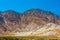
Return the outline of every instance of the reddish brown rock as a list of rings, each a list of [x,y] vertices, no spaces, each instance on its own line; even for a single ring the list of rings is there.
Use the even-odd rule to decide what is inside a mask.
[[[28,10],[23,13],[20,14],[20,13],[10,10],[4,12],[0,12],[0,31],[1,29],[0,33],[3,32],[1,33],[6,32],[11,32],[17,29],[18,28],[23,31],[25,31],[26,26],[32,23],[34,23],[39,26],[46,25],[44,24],[51,23],[60,24],[60,17],[55,14],[48,11],[46,11],[38,9],[30,9],[32,10]]]

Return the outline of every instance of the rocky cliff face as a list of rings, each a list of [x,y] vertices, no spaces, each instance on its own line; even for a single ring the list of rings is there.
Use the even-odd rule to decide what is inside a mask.
[[[38,9],[31,9],[29,10],[28,10],[24,12],[21,14],[12,10],[9,10],[4,12],[0,12],[0,33],[9,32],[11,32],[17,29],[19,29],[19,31],[27,31],[25,30],[30,31],[36,28],[46,24],[49,23],[51,23],[60,24],[60,17],[55,14],[48,11],[46,11]],[[29,28],[30,28],[30,30],[26,30]],[[28,26],[29,24],[30,26]],[[32,25],[30,25],[30,24],[31,24]],[[34,26],[35,25],[37,26]]]

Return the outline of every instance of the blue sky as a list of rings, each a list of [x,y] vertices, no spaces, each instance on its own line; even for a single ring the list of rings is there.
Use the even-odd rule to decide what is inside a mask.
[[[9,9],[14,10],[18,12],[24,12],[26,10],[33,8],[38,8],[43,10],[47,10],[57,14],[58,15],[60,15],[60,0],[0,0],[0,11],[11,10]]]

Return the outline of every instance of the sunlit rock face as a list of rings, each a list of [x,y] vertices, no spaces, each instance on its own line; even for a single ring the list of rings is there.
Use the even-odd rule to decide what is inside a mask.
[[[13,34],[14,30],[15,32],[17,28],[18,29],[20,30],[17,30],[17,32],[26,32],[33,31],[37,29],[43,27],[41,26],[45,25],[49,23],[52,23],[60,25],[60,17],[53,13],[48,11],[46,11],[39,9],[32,9],[28,10],[22,13],[19,13],[12,10],[8,10],[3,12],[0,12],[0,34],[3,34],[9,32],[9,33],[12,32]]]

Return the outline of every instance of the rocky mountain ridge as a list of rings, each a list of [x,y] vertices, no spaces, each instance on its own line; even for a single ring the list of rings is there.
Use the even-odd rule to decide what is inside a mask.
[[[0,12],[0,34],[7,32],[11,32],[19,28],[20,31],[33,31],[31,30],[38,28],[36,27],[41,27],[43,25],[47,25],[45,24],[52,23],[59,24],[60,26],[60,17],[55,14],[51,12],[38,9],[32,9],[28,10],[24,12],[21,14],[12,10],[9,10],[4,12]],[[29,26],[30,25],[32,26]],[[34,26],[35,25],[37,26]],[[28,27],[27,28],[27,26],[28,26]],[[29,30],[29,28],[30,28],[30,29]]]

